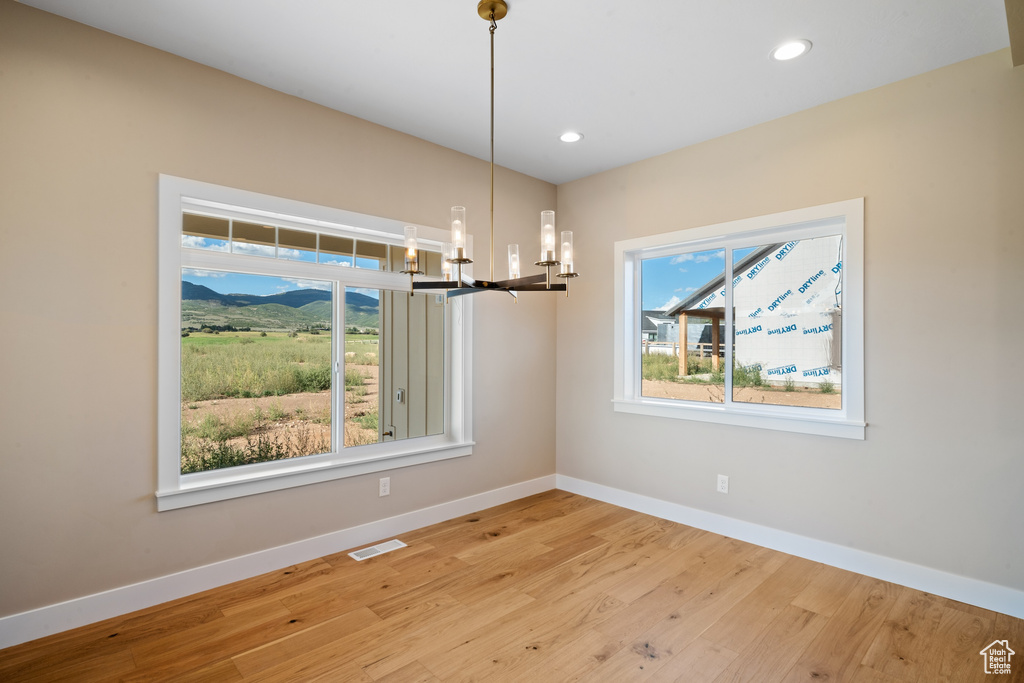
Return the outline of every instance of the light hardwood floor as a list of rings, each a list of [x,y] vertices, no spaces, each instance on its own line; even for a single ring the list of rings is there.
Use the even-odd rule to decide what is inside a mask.
[[[1024,621],[560,491],[553,491],[401,535],[409,547],[360,562],[340,553],[145,610],[0,651],[0,680],[201,681],[659,681],[700,682],[846,681],[857,683],[1024,680]],[[980,650],[998,637],[1017,649],[1014,676],[985,676]]]

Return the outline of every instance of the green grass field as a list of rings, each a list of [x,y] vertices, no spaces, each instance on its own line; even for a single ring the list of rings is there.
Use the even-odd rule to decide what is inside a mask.
[[[181,401],[191,402],[230,397],[246,398],[325,390],[331,386],[331,334],[313,335],[301,333],[296,337],[288,337],[286,333],[268,333],[264,337],[258,332],[226,332],[219,334],[195,333],[181,339],[182,361]]]
[[[182,421],[182,472],[187,473],[254,463],[329,451],[331,444],[313,435],[308,426],[314,423],[330,425],[331,415],[288,414],[272,405],[267,408],[219,418],[197,403],[227,398],[255,398],[309,392],[321,392],[331,388],[332,335],[324,332],[317,334],[299,333],[293,337],[284,332],[257,332],[192,333],[181,339],[182,366],[181,399],[187,418]],[[378,336],[369,334],[350,334],[345,337],[345,369],[346,401],[362,401],[367,392],[364,382],[367,376],[358,366],[379,365]],[[372,409],[352,421],[364,429],[377,430],[377,407],[375,401]],[[274,424],[297,420],[286,439],[274,430]]]

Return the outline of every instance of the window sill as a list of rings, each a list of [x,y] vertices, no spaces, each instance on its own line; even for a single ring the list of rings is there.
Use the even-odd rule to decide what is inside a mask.
[[[358,455],[354,456],[347,451],[292,460],[286,460],[185,475],[181,475],[179,489],[156,492],[157,508],[159,512],[289,488],[470,455],[474,442],[451,442],[441,438],[428,437],[414,451],[406,448],[397,452],[391,442],[358,447]]]
[[[613,399],[614,411],[619,412],[677,419],[683,419],[772,430],[860,440],[864,440],[866,423],[842,418],[819,417],[809,414],[793,415],[791,407],[785,417],[758,410],[745,409],[733,404],[728,407],[724,404],[702,404],[669,400],[649,399]]]

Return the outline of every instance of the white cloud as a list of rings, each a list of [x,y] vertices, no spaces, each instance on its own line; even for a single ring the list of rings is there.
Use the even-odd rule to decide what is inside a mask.
[[[688,293],[696,291],[696,288],[694,287],[687,287],[686,289],[685,287],[685,292]]]
[[[219,252],[229,252],[229,246],[226,242],[218,240],[212,240],[201,237],[189,235],[182,235],[182,246],[184,247],[201,249]]]
[[[292,278],[281,278],[284,280],[292,284],[301,289],[331,290],[331,286],[330,282]],[[278,287],[283,291],[287,290],[287,287]]]
[[[360,288],[346,288],[354,292],[368,296],[375,299],[379,299],[380,294],[379,290],[374,289]]]
[[[670,300],[661,306],[653,310],[660,311],[666,311],[673,307],[682,301],[678,296],[673,296]]]
[[[670,262],[671,265],[677,265],[684,262],[693,261],[695,258],[694,254],[690,253],[681,254],[672,258]]]
[[[228,273],[187,268],[183,268],[183,276],[220,278],[225,277]]]
[[[275,257],[275,247],[267,245],[245,243],[239,242],[234,242],[234,253],[249,255]]]
[[[714,252],[701,254],[696,256],[695,259],[696,263],[706,263],[714,259],[720,259],[724,260],[724,251],[716,251]]]

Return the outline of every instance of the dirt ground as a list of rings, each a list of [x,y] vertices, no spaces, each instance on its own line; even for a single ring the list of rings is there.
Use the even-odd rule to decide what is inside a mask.
[[[329,418],[331,414],[331,391],[253,398],[229,398],[186,403],[182,405],[182,423],[200,423],[207,415],[212,414],[224,422],[230,423],[259,410],[263,417],[263,426],[254,432],[271,439],[279,439],[295,447],[300,441],[329,443],[331,436]],[[378,402],[378,366],[355,366],[367,377],[364,381],[365,395],[356,397],[353,392],[346,392],[345,421],[345,446],[375,443],[378,439],[377,430],[363,429],[354,418],[376,411]],[[244,445],[245,437],[228,440],[231,445]],[[274,414],[282,416],[271,419]],[[309,453],[296,453],[303,456]]]
[[[779,389],[772,389],[760,387],[742,387],[735,391],[733,400],[741,402],[806,407],[841,409],[841,393],[824,394],[819,391],[799,388],[789,392]],[[665,398],[710,402],[724,402],[724,388],[720,385],[682,383],[661,381],[642,380],[642,395],[646,397]]]

